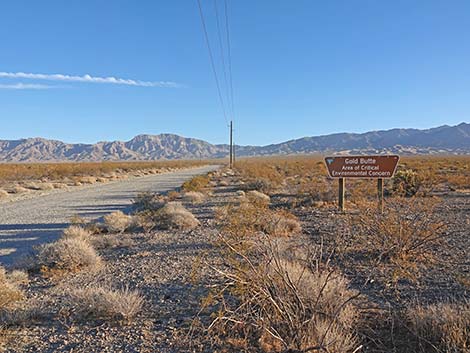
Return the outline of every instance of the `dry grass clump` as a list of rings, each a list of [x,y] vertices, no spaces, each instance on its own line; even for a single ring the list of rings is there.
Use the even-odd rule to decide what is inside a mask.
[[[0,200],[6,198],[10,197],[9,196],[8,192],[4,190],[0,189]]]
[[[407,315],[410,322],[412,331],[418,338],[421,347],[427,352],[432,352],[436,351],[462,353],[466,353],[470,352],[470,302],[463,303],[444,303],[426,306],[419,306],[408,309]]]
[[[62,238],[55,242],[41,246],[37,255],[38,262],[45,272],[52,271],[53,273],[60,272],[74,272],[85,268],[90,269],[96,269],[101,263],[101,259],[92,246],[86,241],[80,238]]]
[[[40,319],[44,318],[47,310],[43,302],[36,299],[32,299],[16,303],[12,306],[4,310],[0,311],[0,327],[5,326],[10,328],[14,326],[25,326],[30,324],[35,321],[39,321]]]
[[[62,238],[67,239],[80,239],[86,241],[90,238],[91,234],[89,230],[77,225],[71,225],[71,226],[64,230],[62,234]]]
[[[131,227],[133,220],[131,216],[125,214],[121,211],[118,211],[111,213],[104,216],[104,221],[105,225],[109,232],[116,233],[121,233],[125,231]]]
[[[18,301],[23,300],[24,296],[23,292],[18,288],[18,284],[8,275],[4,268],[0,266],[0,310],[7,308],[11,305]]]
[[[267,203],[269,204],[270,200],[270,197],[267,195],[261,192],[254,190],[246,192],[246,196],[247,196],[249,200],[256,202]]]
[[[275,243],[265,242],[254,246],[249,253],[237,249],[236,245],[226,243],[232,254],[223,270],[218,271],[225,278],[220,291],[211,304],[218,308],[217,315],[209,326],[209,333],[218,346],[226,347],[228,342],[249,351],[278,352],[299,352],[320,351],[336,353],[356,352],[358,348],[354,327],[358,313],[351,301],[358,295],[349,288],[349,282],[340,274],[322,262],[318,256],[313,258],[316,263],[296,262],[285,259]]]
[[[200,192],[194,191],[188,191],[190,192],[185,192],[183,196],[184,200],[185,200],[192,203],[202,203],[205,199],[206,198],[204,194]]]
[[[446,234],[446,225],[437,219],[436,211],[439,201],[435,199],[394,199],[388,200],[383,213],[377,212],[376,205],[369,204],[360,208],[358,215],[350,215],[349,222],[352,236],[349,240],[349,250],[365,252],[370,259],[379,263],[388,263],[396,265],[404,269],[411,270],[419,264],[430,263],[433,259],[433,253],[436,248],[445,246],[443,239]]]
[[[142,295],[137,291],[130,290],[127,288],[116,290],[97,285],[83,289],[74,289],[70,291],[68,299],[69,303],[73,308],[74,313],[81,319],[102,319],[123,321],[128,321],[132,319],[141,311],[144,301]]]
[[[204,190],[207,186],[209,183],[210,179],[208,175],[201,175],[193,177],[191,180],[185,182],[182,187],[184,191],[196,191],[200,192]]]
[[[148,210],[140,212],[136,216],[136,223],[146,231],[150,231],[156,229],[165,229],[163,230],[173,229],[190,230],[196,228],[200,223],[191,212],[190,212],[179,202],[169,202],[162,207],[156,210]]]

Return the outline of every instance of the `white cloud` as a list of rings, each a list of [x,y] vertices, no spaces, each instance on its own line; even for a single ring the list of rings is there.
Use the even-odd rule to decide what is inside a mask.
[[[59,74],[45,74],[35,73],[13,72],[0,72],[0,78],[16,78],[36,80],[61,81],[72,82],[97,83],[102,83],[124,85],[146,87],[179,87],[182,85],[169,81],[158,81],[156,82],[127,79],[112,77],[98,77],[87,74],[82,76]]]
[[[0,84],[0,89],[15,90],[42,90],[47,89],[54,88],[57,86],[53,86],[40,84],[17,83],[12,83],[14,84]]]

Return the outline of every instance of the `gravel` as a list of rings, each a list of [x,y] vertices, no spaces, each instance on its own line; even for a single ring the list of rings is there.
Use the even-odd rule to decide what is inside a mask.
[[[118,210],[124,211],[130,207],[133,198],[139,193],[148,191],[163,192],[177,188],[184,182],[199,174],[203,174],[219,168],[219,166],[211,165],[202,167],[186,169],[175,172],[136,178],[104,184],[97,184],[75,188],[70,191],[62,190],[33,198],[6,203],[0,203],[0,265],[11,266],[21,257],[31,252],[33,246],[55,240],[58,236],[69,224],[72,217],[77,216],[87,219],[94,219]]]

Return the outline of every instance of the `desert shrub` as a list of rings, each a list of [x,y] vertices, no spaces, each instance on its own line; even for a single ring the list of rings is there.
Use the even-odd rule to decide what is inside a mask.
[[[163,207],[164,203],[164,196],[154,193],[149,192],[145,192],[137,195],[137,196],[133,201],[133,206],[136,211],[151,210],[155,210]]]
[[[198,192],[202,191],[206,188],[209,183],[210,179],[208,175],[201,175],[193,177],[191,180],[185,182],[182,187],[184,191],[198,191]]]
[[[318,261],[316,266],[311,266],[306,262],[286,260],[276,245],[270,242],[259,242],[247,253],[239,250],[234,244],[227,243],[227,247],[232,253],[224,267],[219,272],[225,280],[221,285],[220,291],[205,304],[215,307],[214,318],[208,331],[216,345],[224,347],[235,341],[238,346],[244,345],[244,351],[291,352],[322,351],[336,353],[354,352],[358,345],[354,330],[354,325],[358,315],[357,311],[352,303],[357,294],[349,288],[349,283],[342,275],[317,258],[310,260]]]
[[[29,277],[27,273],[21,270],[12,270],[12,271],[6,274],[6,278],[9,283],[15,286],[26,285],[29,281]]]
[[[121,233],[127,230],[132,224],[132,217],[123,213],[122,211],[118,211],[111,213],[104,216],[104,222],[109,232],[116,233]]]
[[[279,236],[289,236],[301,233],[302,229],[301,225],[297,218],[293,215],[287,211],[279,210],[280,211],[272,212],[268,213],[266,217],[265,222],[264,232],[270,235]]]
[[[201,203],[205,200],[205,196],[203,193],[194,191],[184,192],[184,200],[185,200],[192,203]]]
[[[421,178],[420,178],[419,174],[410,169],[401,170],[397,171],[392,179],[393,185],[392,187],[393,193],[399,196],[410,197],[415,196],[418,192],[421,186],[422,182]]]
[[[273,188],[272,182],[266,179],[258,178],[257,179],[248,181],[242,185],[242,189],[245,191],[258,191],[264,193],[269,193]]]
[[[301,225],[295,216],[284,210],[270,210],[265,202],[254,201],[243,201],[238,205],[231,205],[218,209],[216,213],[216,217],[219,224],[225,233],[229,234],[235,237],[249,237],[254,235],[259,232],[274,236],[289,236],[301,232]]]
[[[174,201],[181,197],[181,193],[175,190],[170,190],[172,191],[167,192],[166,196],[166,200],[170,201]]]
[[[90,319],[125,320],[127,321],[132,319],[141,311],[144,301],[142,295],[137,291],[132,291],[127,288],[121,289],[111,289],[101,286],[93,286],[82,289],[72,289],[69,293],[68,300],[78,318],[83,320]]]
[[[180,202],[169,202],[164,206],[156,210],[150,210],[139,212],[136,216],[136,224],[146,231],[150,231],[156,229],[173,229],[190,230],[195,228],[200,224],[193,214],[186,209]]]
[[[71,226],[64,230],[62,234],[62,238],[69,239],[80,239],[86,241],[88,240],[91,234],[92,233],[88,230],[80,226],[75,225],[71,225]]]
[[[25,326],[30,324],[34,321],[38,321],[46,316],[47,310],[43,302],[35,299],[25,300],[14,305],[4,309],[0,311],[0,327],[3,326],[9,327],[18,326]]]
[[[419,306],[408,309],[407,315],[410,322],[413,333],[417,336],[420,341],[420,345],[424,348],[426,352],[444,352],[467,353],[470,349],[470,303],[466,302],[464,303],[443,303],[425,306]]]
[[[76,271],[84,268],[93,269],[97,267],[101,264],[101,259],[92,246],[85,240],[78,238],[64,238],[54,242],[41,246],[37,255],[39,265],[51,270],[66,271]]]
[[[252,201],[257,202],[265,203],[269,204],[270,200],[270,197],[267,195],[261,192],[254,190],[250,191],[249,190],[246,194],[247,198]]]
[[[18,287],[16,283],[12,282],[4,268],[0,266],[0,310],[7,308],[14,303],[23,299],[24,295],[22,291]]]
[[[100,234],[99,236],[95,236],[90,238],[91,243],[95,249],[118,248],[133,246],[134,242],[131,237],[121,235],[113,234]]]
[[[361,205],[357,214],[352,214],[349,218],[349,223],[352,235],[349,240],[350,251],[359,251],[365,253],[367,257],[376,262],[393,264],[405,269],[411,270],[418,264],[424,264],[432,261],[435,248],[445,246],[444,238],[446,234],[446,225],[436,216],[436,209],[440,201],[436,199],[394,199],[387,201],[383,213],[377,212],[376,205],[372,203]]]

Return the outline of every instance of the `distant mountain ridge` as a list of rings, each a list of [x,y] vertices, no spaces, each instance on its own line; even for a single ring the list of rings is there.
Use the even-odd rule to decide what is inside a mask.
[[[59,141],[40,138],[32,138],[17,140],[0,140],[0,162],[48,162],[71,161],[153,160],[164,159],[192,159],[219,158],[227,156],[229,149],[227,144],[211,144],[202,140],[183,137],[172,134],[160,134],[158,135],[139,135],[128,141],[99,142],[95,144],[70,144]],[[352,153],[356,154],[375,153],[424,154],[470,154],[470,124],[464,123],[454,126],[442,126],[425,130],[413,129],[396,129],[368,132],[359,134],[355,133],[341,133],[319,136],[302,138],[265,146],[237,146],[237,155],[242,156],[256,156],[317,153]]]

